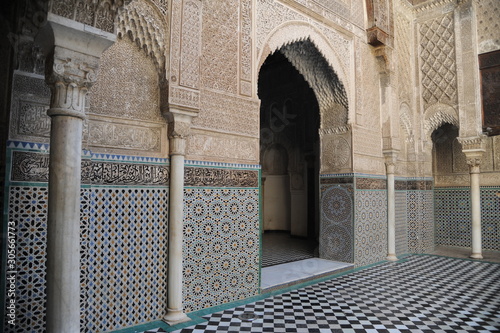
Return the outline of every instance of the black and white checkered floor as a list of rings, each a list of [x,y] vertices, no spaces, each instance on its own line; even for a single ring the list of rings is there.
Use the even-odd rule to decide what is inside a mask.
[[[315,249],[317,246],[317,242],[304,239],[291,237],[289,233],[275,232],[267,232],[262,235],[262,267],[267,267],[280,264],[302,260],[315,257]]]
[[[394,263],[385,263],[351,273],[320,283],[224,311],[203,316],[206,322],[176,331],[184,333],[215,332],[358,332],[500,332],[500,265],[496,264],[425,255],[415,255]],[[249,313],[248,317],[256,316],[253,320],[239,319],[242,313]]]

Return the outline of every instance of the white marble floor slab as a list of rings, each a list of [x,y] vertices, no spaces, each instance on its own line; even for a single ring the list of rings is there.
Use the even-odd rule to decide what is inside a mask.
[[[261,281],[261,289],[265,291],[272,288],[285,287],[294,284],[342,271],[353,267],[353,264],[333,261],[317,258],[311,258],[309,259],[262,268]]]

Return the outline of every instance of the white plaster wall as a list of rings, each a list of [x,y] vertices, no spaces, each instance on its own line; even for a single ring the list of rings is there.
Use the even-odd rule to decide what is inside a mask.
[[[269,175],[266,176],[263,194],[263,205],[264,219],[263,217],[264,230],[285,230],[289,231],[291,229],[290,218],[290,202],[289,179],[288,175]]]

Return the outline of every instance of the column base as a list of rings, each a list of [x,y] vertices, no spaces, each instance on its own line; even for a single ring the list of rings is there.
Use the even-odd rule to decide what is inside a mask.
[[[477,259],[483,259],[483,257],[481,253],[472,253],[470,256],[470,258]]]
[[[163,321],[164,321],[171,326],[181,323],[186,322],[192,320],[181,310],[177,310],[167,309],[167,313],[163,319]]]
[[[397,261],[398,259],[396,255],[394,254],[388,254],[387,258],[386,259],[386,260],[393,261]]]

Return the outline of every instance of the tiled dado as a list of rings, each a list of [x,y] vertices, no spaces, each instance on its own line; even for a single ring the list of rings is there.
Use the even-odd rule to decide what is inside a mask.
[[[334,183],[335,179],[321,179],[320,192],[320,229],[319,250],[320,258],[351,263],[354,262],[354,236],[353,223],[354,191],[353,184],[343,183]]]
[[[185,181],[186,186],[184,202],[183,251],[183,295],[185,312],[189,312],[253,296],[259,294],[259,242],[260,236],[258,170],[227,169],[187,167]]]
[[[434,200],[433,181],[429,179],[400,179],[395,181],[396,197],[396,254],[413,253],[428,253],[433,251],[435,245],[434,228]]]
[[[355,237],[355,255],[354,262],[356,267],[358,267],[377,262],[385,259],[387,255],[387,183],[386,177],[376,176],[366,177],[357,175],[356,180],[355,203],[355,219],[354,223]]]
[[[168,172],[166,160],[127,156],[85,154],[82,161],[81,222],[81,332],[106,331],[158,319],[163,316],[166,308],[166,282],[168,195]],[[32,151],[11,149],[11,165],[8,171],[10,175],[7,186],[9,191],[8,206],[9,220],[15,222],[17,229],[17,263],[19,272],[16,286],[17,324],[15,328],[5,324],[5,332],[45,332],[45,268],[46,252],[48,156],[47,151]],[[41,147],[18,144],[14,147],[35,149]]]
[[[469,188],[435,188],[435,195],[436,245],[466,247],[471,247],[471,217],[470,194]],[[482,245],[483,249],[500,251],[500,187],[482,187],[480,192],[481,194],[481,215],[482,237]]]
[[[320,176],[321,190],[321,208],[320,257],[328,259],[349,262],[353,262],[357,267],[383,260],[387,254],[387,196],[386,191],[387,183],[385,178],[352,174]]]

